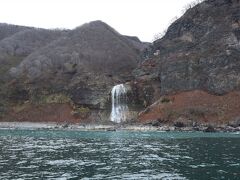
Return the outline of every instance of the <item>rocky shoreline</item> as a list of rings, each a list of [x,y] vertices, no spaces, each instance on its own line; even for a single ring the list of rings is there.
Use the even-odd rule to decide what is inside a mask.
[[[75,124],[63,123],[61,124],[52,122],[50,123],[42,123],[22,122],[0,122],[0,129],[10,129],[31,130],[66,130],[87,131],[119,131],[123,130],[130,131],[163,131],[167,132],[171,131],[186,132],[204,132],[208,133],[221,132],[240,132],[240,126],[236,127],[231,126],[227,125],[214,126],[210,125],[188,126],[189,127],[178,127],[170,125],[155,126],[147,125],[125,125],[127,124],[121,125],[112,125],[90,124]]]

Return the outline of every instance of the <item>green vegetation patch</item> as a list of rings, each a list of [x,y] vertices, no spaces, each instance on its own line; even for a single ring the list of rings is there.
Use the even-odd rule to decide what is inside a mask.
[[[31,100],[33,104],[47,104],[58,103],[62,104],[67,103],[71,103],[71,100],[67,95],[59,93],[58,94],[42,95],[35,97]]]
[[[90,113],[90,109],[88,107],[84,107],[83,106],[79,107],[74,107],[74,110],[72,111],[72,115],[76,117],[86,118],[89,114]]]
[[[87,113],[91,112],[89,111],[91,110],[87,107],[80,107],[76,109],[78,110],[77,111],[82,114]]]
[[[168,103],[172,101],[168,98],[166,96],[165,98],[164,96],[161,100],[161,103]]]

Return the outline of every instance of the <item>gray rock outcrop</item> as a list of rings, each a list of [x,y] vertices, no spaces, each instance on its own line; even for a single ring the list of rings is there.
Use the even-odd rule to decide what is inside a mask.
[[[160,50],[160,55],[152,58],[156,61],[156,65],[153,68],[145,69],[141,67],[138,73],[138,76],[147,75],[153,79],[158,79],[161,94],[168,94],[177,92],[197,89],[201,89],[216,94],[223,94],[240,88],[240,32],[240,4],[238,0],[207,0],[190,9],[180,18],[169,27],[164,37],[154,42],[153,47],[155,51]]]

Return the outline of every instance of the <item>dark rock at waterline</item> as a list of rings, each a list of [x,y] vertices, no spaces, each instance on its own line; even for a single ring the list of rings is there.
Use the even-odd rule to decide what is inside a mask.
[[[200,131],[202,130],[198,127],[194,126],[192,129],[195,131]]]
[[[227,126],[222,129],[224,132],[237,132],[239,130],[235,127],[229,126]]]
[[[163,122],[161,119],[155,119],[157,120],[153,120],[146,123],[144,125],[150,126],[157,127],[161,126]]]
[[[207,127],[204,131],[205,132],[210,132],[211,133],[216,132],[216,129],[212,126],[211,125]]]
[[[69,125],[69,123],[66,123],[62,125],[62,128],[69,128],[70,123]]]
[[[160,120],[155,120],[151,122],[151,125],[157,127],[157,126],[161,126],[161,124]]]
[[[181,128],[186,126],[184,122],[178,121],[174,123],[174,126],[177,127]]]
[[[232,127],[236,128],[240,126],[240,117],[239,117],[234,120],[229,122],[228,125]]]

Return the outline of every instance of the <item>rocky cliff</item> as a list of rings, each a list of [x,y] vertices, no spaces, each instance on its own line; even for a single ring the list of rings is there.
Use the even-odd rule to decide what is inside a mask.
[[[142,115],[140,119],[152,119],[157,118],[167,122],[181,117],[185,119],[190,119],[196,121],[200,119],[208,121],[210,119],[217,121],[229,121],[240,116],[237,103],[234,102],[240,100],[238,95],[229,95],[227,94],[240,89],[240,45],[239,41],[240,23],[240,4],[238,0],[207,0],[190,9],[180,18],[169,27],[164,37],[154,42],[153,47],[155,51],[159,50],[159,54],[145,61],[135,72],[137,79],[147,82],[151,81],[154,92],[149,94],[152,96],[152,103],[157,100],[162,96],[167,95],[165,100],[161,99],[162,104],[158,102],[147,110],[152,109],[152,118]],[[175,95],[177,99],[180,92],[185,92],[189,95],[183,95],[182,103],[175,101],[171,95]],[[158,111],[164,111],[165,115],[156,112],[156,107],[158,107]],[[207,93],[194,93],[195,90],[200,90]],[[216,100],[219,99],[224,99],[225,96],[226,102]],[[212,108],[213,102],[216,102],[216,107]],[[228,114],[234,111],[234,116]],[[171,108],[166,108],[166,106],[171,106]],[[234,105],[232,107],[231,100]],[[194,102],[190,101],[197,101],[200,103]],[[191,96],[196,96],[195,99]],[[229,97],[232,97],[230,101]],[[155,110],[155,116],[153,115]],[[199,115],[198,117],[193,115]],[[187,112],[189,109],[190,113]]]
[[[49,105],[59,107],[55,104],[70,104],[72,111],[68,112],[75,121],[82,119],[88,119],[93,114],[94,121],[101,119],[102,113],[98,114],[100,110],[106,114],[105,121],[109,115],[110,92],[113,85],[120,82],[130,81],[132,78],[132,70],[136,68],[138,63],[141,62],[141,51],[147,46],[135,37],[123,36],[106,24],[100,21],[95,21],[83,25],[73,30],[58,31],[60,30],[29,29],[18,32],[9,37],[5,37],[0,41],[1,63],[5,66],[1,74],[5,77],[1,86],[2,100],[2,109],[8,117],[4,116],[5,119],[8,118],[15,120],[34,120],[34,115],[27,115],[26,111],[36,111],[36,117],[44,110],[37,107]],[[43,120],[52,119],[43,116]],[[68,117],[65,121],[71,121]],[[17,113],[21,118],[19,119]]]
[[[14,99],[14,95],[10,98],[12,90],[16,89],[18,87],[9,87],[8,84],[14,80],[9,73],[10,68],[17,66],[25,58],[30,54],[36,50],[65,34],[66,32],[60,31],[56,31],[41,29],[5,24],[0,24],[0,38],[1,36],[0,45],[0,64],[1,62],[0,71],[0,93],[1,97],[0,104],[0,115],[4,114],[8,110],[8,106],[11,104],[9,99]],[[24,96],[24,92],[23,94],[20,93],[20,97],[16,96],[16,100]],[[19,89],[21,93],[22,91]]]
[[[0,113],[2,120],[15,121],[46,121],[100,123],[109,122],[110,106],[110,92],[113,86],[119,83],[127,83],[131,90],[127,94],[130,107],[137,109],[140,113],[136,120],[141,123],[155,122],[159,124],[166,123],[175,124],[220,123],[239,122],[240,112],[240,97],[239,93],[240,83],[240,2],[236,0],[207,0],[186,11],[184,15],[173,23],[168,29],[165,36],[151,44],[141,42],[137,37],[123,36],[106,24],[100,21],[96,21],[85,24],[73,30],[48,30],[7,25],[1,24],[0,29],[0,78],[1,82],[0,91],[1,98],[0,103]]]

